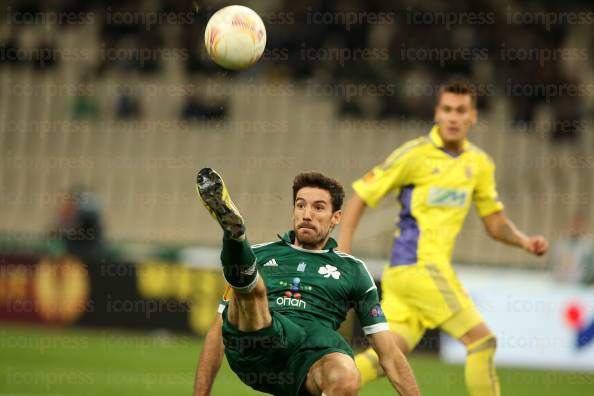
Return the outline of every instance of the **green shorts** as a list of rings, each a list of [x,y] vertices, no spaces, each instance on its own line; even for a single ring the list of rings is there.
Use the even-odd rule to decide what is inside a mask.
[[[345,340],[338,332],[313,322],[294,321],[280,313],[271,311],[272,323],[269,327],[253,332],[242,332],[229,323],[227,319],[227,309],[223,313],[223,322],[222,331],[226,357],[230,366],[243,382],[258,391],[280,396],[298,396],[311,366],[318,360],[328,353],[337,352],[343,353],[353,357],[353,351]]]

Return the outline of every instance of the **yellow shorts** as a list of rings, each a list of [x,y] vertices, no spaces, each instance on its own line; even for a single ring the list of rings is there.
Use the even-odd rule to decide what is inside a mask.
[[[455,338],[459,338],[469,330],[481,323],[483,319],[466,291],[459,281],[456,274],[451,265],[418,264],[385,268],[382,278],[382,308],[388,320],[391,330],[402,336],[411,351],[422,337],[426,329],[433,329],[438,327]]]

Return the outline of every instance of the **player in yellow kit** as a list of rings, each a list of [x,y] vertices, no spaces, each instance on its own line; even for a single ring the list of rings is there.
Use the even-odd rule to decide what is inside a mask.
[[[470,87],[460,81],[442,86],[439,93],[435,113],[435,125],[427,135],[407,142],[393,152],[382,165],[376,166],[362,178],[353,183],[354,195],[347,204],[343,218],[339,244],[341,251],[350,252],[353,234],[366,206],[374,208],[387,194],[396,194],[401,205],[400,216],[393,244],[391,259],[382,276],[382,305],[397,344],[405,353],[413,350],[427,329],[439,328],[462,342],[468,351],[465,372],[466,384],[471,396],[494,396],[500,394],[498,381],[493,364],[496,340],[458,279],[451,264],[451,256],[456,237],[473,203],[489,235],[495,239],[524,249],[539,256],[548,250],[548,242],[541,236],[530,237],[519,231],[505,215],[496,191],[494,176],[495,167],[490,157],[466,139],[470,127],[477,122],[476,98]],[[355,357],[364,384],[382,375],[376,354],[370,349]]]

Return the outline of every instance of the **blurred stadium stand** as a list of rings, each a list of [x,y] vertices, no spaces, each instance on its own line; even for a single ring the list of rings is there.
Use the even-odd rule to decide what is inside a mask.
[[[564,98],[540,95],[511,97],[505,93],[510,83],[541,84],[593,84],[592,59],[561,58],[540,68],[538,62],[506,62],[496,55],[500,45],[570,49],[594,47],[593,24],[557,27],[548,32],[529,25],[492,24],[455,26],[445,40],[443,24],[418,25],[403,23],[409,2],[401,2],[394,10],[395,22],[388,25],[357,25],[347,32],[341,24],[321,24],[305,30],[294,24],[269,24],[269,48],[289,49],[288,59],[263,59],[255,68],[237,75],[213,68],[201,51],[203,14],[192,24],[158,24],[147,39],[145,29],[120,30],[117,39],[108,40],[109,31],[98,16],[92,23],[64,26],[15,22],[17,7],[3,10],[3,18],[14,18],[2,27],[3,61],[0,65],[1,235],[16,244],[45,239],[71,186],[84,184],[100,200],[106,239],[112,243],[153,243],[165,245],[218,245],[220,234],[194,195],[195,170],[206,165],[220,170],[246,218],[252,243],[269,240],[290,227],[291,183],[296,172],[318,169],[348,184],[385,158],[398,145],[429,130],[434,89],[443,79],[460,75],[487,89],[481,103],[480,122],[470,139],[494,157],[500,195],[512,219],[523,229],[541,233],[553,240],[562,235],[566,224],[577,213],[590,214],[594,195],[592,172],[594,164],[593,96],[589,95]],[[471,215],[459,238],[454,261],[492,265],[542,267],[547,263],[488,240],[476,215]],[[369,257],[387,257],[397,212],[388,200],[365,218],[356,239],[355,253]],[[387,61],[349,62],[302,60],[296,41],[313,48],[389,47]],[[275,8],[264,2],[249,3],[255,10],[295,12],[297,21],[316,11],[385,10],[390,6],[380,1],[320,2],[299,6],[299,2],[287,1]],[[403,42],[409,48],[452,48],[459,46],[488,49],[490,58],[441,63],[400,59]],[[152,56],[150,71],[106,59],[105,50],[134,55],[134,49],[178,49],[177,56]],[[221,103],[225,118],[209,117],[188,122],[179,118],[188,97],[194,95],[206,104]],[[136,17],[144,12],[190,12],[192,2],[122,2]],[[34,54],[40,43],[56,51],[55,62],[31,60],[7,62],[7,43]],[[119,119],[116,110],[124,92],[137,99],[139,107],[133,118]],[[391,83],[397,92],[390,95],[351,94],[348,89],[359,89]],[[424,1],[419,11],[463,7],[462,2]],[[561,119],[579,126],[565,139],[552,139]],[[505,10],[481,1],[469,11],[492,11],[501,19]],[[93,111],[74,112],[77,96],[86,96]],[[84,7],[100,16],[112,2],[94,2]],[[564,2],[564,8],[583,6],[577,2]],[[544,2],[532,2],[530,6],[545,9]],[[56,2],[68,10],[74,2]],[[205,10],[218,8],[212,1]]]

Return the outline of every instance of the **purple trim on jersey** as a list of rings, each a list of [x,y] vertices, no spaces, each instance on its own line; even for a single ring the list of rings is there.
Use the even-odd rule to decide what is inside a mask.
[[[394,239],[390,266],[407,265],[413,264],[417,262],[417,255],[418,241],[420,232],[416,219],[411,212],[411,202],[414,185],[403,186],[400,192],[398,199],[401,203],[400,220],[398,224],[400,231],[400,235]]]
[[[451,157],[456,158],[462,154],[464,152],[454,152],[447,149],[443,147],[440,147],[440,150],[444,152],[450,156]]]

